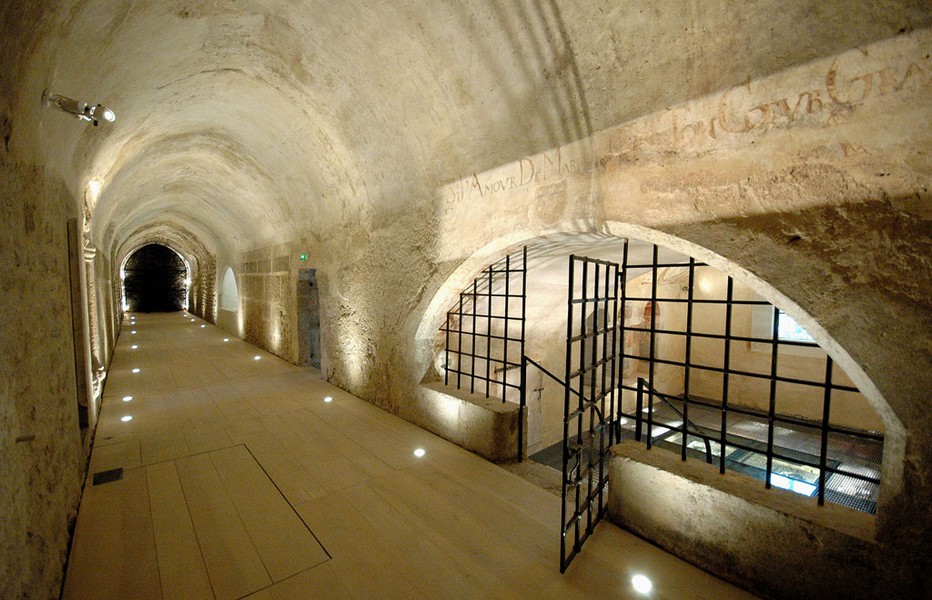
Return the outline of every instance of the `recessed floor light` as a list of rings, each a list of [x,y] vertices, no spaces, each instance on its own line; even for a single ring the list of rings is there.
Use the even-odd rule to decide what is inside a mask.
[[[330,396],[328,396],[324,398],[324,402],[327,403],[331,403],[333,400],[334,399]]]
[[[130,421],[134,418],[132,416],[128,415],[121,417],[121,421],[126,422]]]
[[[255,357],[254,355],[254,360],[258,361],[259,360],[261,359],[261,356],[257,355]]]
[[[138,373],[140,372],[140,368],[133,368],[132,371],[132,373]]]
[[[136,350],[134,349],[138,349],[138,345],[134,344],[131,347],[131,349]]]
[[[650,579],[645,576],[639,574],[632,577],[631,582],[636,592],[643,594],[647,594],[651,591],[652,587],[652,583]]]
[[[131,330],[131,334],[135,334],[138,332],[135,330]]]
[[[426,452],[423,448],[418,448],[413,451],[414,456],[415,456],[419,458],[425,456]]]
[[[133,400],[133,396],[129,395],[125,396],[122,399],[123,402],[128,402]]]
[[[194,322],[197,320],[193,318],[189,320],[192,322]]]
[[[224,342],[228,342],[231,340],[228,338],[224,338],[223,340]]]
[[[206,326],[205,324],[201,324],[200,327],[201,328],[205,328]]]

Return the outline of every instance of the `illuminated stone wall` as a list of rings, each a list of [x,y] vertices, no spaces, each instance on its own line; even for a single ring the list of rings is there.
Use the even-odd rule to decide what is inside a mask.
[[[268,350],[292,362],[297,362],[294,334],[297,326],[295,315],[296,303],[296,271],[292,266],[289,246],[274,246],[244,253],[238,273],[240,284],[239,290],[241,319],[244,339]]]
[[[3,596],[9,598],[54,596],[58,594],[72,521],[75,517],[84,475],[86,456],[79,429],[72,327],[67,220],[74,215],[66,188],[42,169],[19,164],[4,163],[0,169],[0,220],[4,224],[0,231],[0,301],[3,326],[0,338],[0,498],[0,579]]]

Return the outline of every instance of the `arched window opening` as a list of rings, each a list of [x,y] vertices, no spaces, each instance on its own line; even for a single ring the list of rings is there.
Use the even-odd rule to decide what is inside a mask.
[[[235,275],[231,267],[227,266],[224,272],[221,285],[220,302],[220,306],[221,310],[233,312],[238,312],[239,308],[239,295]]]
[[[121,269],[121,275],[123,282],[123,309],[134,312],[172,312],[187,308],[190,283],[189,270],[185,260],[176,252],[169,247],[159,244],[147,244],[128,255]]]
[[[563,468],[566,431],[564,420],[566,398],[584,397],[584,404],[606,398],[605,420],[612,423],[612,443],[635,438],[650,447],[664,449],[760,480],[763,486],[782,488],[821,503],[826,501],[869,513],[876,513],[884,446],[884,423],[857,387],[800,323],[813,323],[791,306],[777,307],[759,294],[773,292],[760,281],[751,286],[684,254],[646,242],[602,236],[579,235],[530,244],[525,252],[489,261],[474,280],[452,293],[434,343],[433,377],[463,392],[521,402],[527,418],[519,421],[519,453],[558,469]],[[566,259],[572,255],[619,266],[617,297],[609,281],[573,300],[573,280]],[[558,379],[565,371],[586,374],[584,383],[566,393],[567,383]],[[573,339],[572,369],[567,368],[567,338]],[[573,307],[573,327],[567,328],[568,300]],[[576,361],[582,344],[589,364]]]

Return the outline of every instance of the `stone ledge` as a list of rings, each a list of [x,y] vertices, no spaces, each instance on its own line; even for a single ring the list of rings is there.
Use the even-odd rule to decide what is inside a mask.
[[[697,460],[681,461],[678,454],[656,449],[649,451],[638,442],[626,441],[612,448],[611,454],[608,516],[611,521],[640,535],[676,555],[746,589],[772,597],[813,598],[851,587],[851,582],[871,582],[850,597],[868,598],[883,585],[876,578],[881,553],[873,540],[876,518],[836,505],[807,505],[789,491],[764,488],[762,482],[731,472],[721,475],[717,467]]]
[[[489,398],[445,385],[441,382],[420,384],[417,391],[416,406],[410,418],[414,423],[487,459],[496,462],[517,460],[517,431],[520,408],[514,403],[504,403],[499,399]]]
[[[693,459],[682,461],[678,454],[661,449],[647,450],[643,444],[628,440],[611,448],[612,460],[629,460],[651,466],[730,495],[738,497],[751,504],[780,513],[788,518],[799,519],[846,534],[865,541],[873,541],[875,537],[876,516],[831,503],[818,507],[813,498],[811,503],[793,492],[777,488],[766,489],[761,481],[728,470],[723,476],[717,466]]]

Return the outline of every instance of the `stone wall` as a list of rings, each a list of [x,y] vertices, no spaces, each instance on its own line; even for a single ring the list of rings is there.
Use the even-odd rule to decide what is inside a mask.
[[[293,363],[297,362],[297,353],[295,337],[297,322],[295,314],[297,269],[292,267],[292,245],[279,245],[255,250],[244,253],[237,274],[240,284],[239,288],[241,320],[244,325],[243,338]]]
[[[37,598],[58,597],[71,526],[75,517],[85,470],[85,453],[79,432],[72,331],[67,220],[75,215],[65,186],[38,167],[0,161],[0,263],[0,300],[3,324],[0,345],[0,496],[0,586],[4,598]]]
[[[198,270],[196,276],[192,281],[190,299],[190,310],[202,318],[210,322],[217,323],[217,276],[216,259],[214,255],[205,252],[204,255],[198,257]]]

